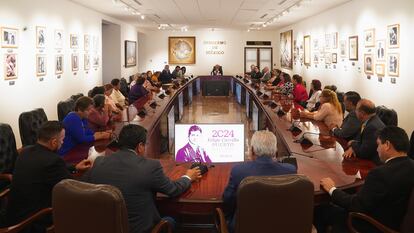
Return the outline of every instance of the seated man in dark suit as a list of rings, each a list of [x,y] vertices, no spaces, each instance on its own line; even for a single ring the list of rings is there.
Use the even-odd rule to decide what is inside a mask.
[[[234,232],[235,222],[235,212],[237,200],[237,190],[240,183],[245,177],[252,176],[269,176],[273,175],[296,174],[296,169],[293,165],[287,164],[283,164],[273,161],[272,157],[276,155],[277,149],[277,141],[276,137],[272,132],[265,130],[262,131],[258,131],[254,133],[251,139],[251,157],[252,161],[247,162],[234,166],[231,172],[228,184],[223,194],[223,202],[225,209],[226,218],[230,232]]]
[[[330,224],[333,228],[333,232],[348,232],[346,229],[346,219],[349,212],[361,212],[367,214],[386,226],[398,232],[404,216],[407,210],[409,197],[414,187],[414,161],[407,157],[407,153],[409,146],[409,140],[407,135],[403,129],[395,126],[388,126],[377,132],[377,149],[382,162],[386,164],[373,169],[369,172],[361,189],[357,193],[352,195],[335,188],[335,184],[331,178],[325,178],[321,180],[321,187],[331,195],[333,204],[322,205],[315,207],[314,224],[319,233],[326,232],[326,227]],[[359,232],[378,232],[369,226],[360,222],[355,222],[355,226]]]
[[[125,200],[128,213],[129,229],[129,233],[134,233],[149,232],[161,219],[155,204],[155,196],[157,192],[165,194],[172,197],[178,196],[190,188],[192,181],[201,178],[200,171],[198,168],[187,170],[186,174],[173,182],[164,174],[160,161],[144,158],[147,131],[142,126],[130,124],[123,127],[119,136],[119,142],[120,150],[109,156],[100,156],[95,160],[92,168],[85,176],[85,181],[97,184],[107,184],[112,185],[120,189]]]
[[[257,65],[256,67],[255,65],[254,72],[251,73],[251,79],[255,79],[258,80],[262,78],[263,76],[263,75],[260,71]]]
[[[356,92],[352,91],[350,91],[345,94],[344,103],[346,111],[348,111],[348,115],[345,117],[341,126],[333,125],[329,126],[334,136],[348,140],[352,140],[356,138],[361,129],[361,124],[362,124],[357,117],[356,112],[356,107],[358,103],[361,99],[360,95]]]
[[[84,160],[75,166],[71,165],[67,166],[63,160],[56,152],[61,147],[65,135],[65,131],[61,123],[57,121],[47,121],[38,129],[38,140],[36,144],[24,148],[21,154],[17,157],[8,201],[6,217],[8,225],[12,225],[20,222],[43,208],[51,207],[52,190],[55,184],[64,179],[71,178],[70,171],[83,170],[88,169],[91,164],[89,160]],[[30,232],[44,232],[45,228],[51,224],[51,217],[31,226]]]
[[[363,99],[358,102],[356,110],[356,114],[362,125],[360,132],[355,140],[348,141],[349,148],[345,151],[343,156],[347,159],[353,157],[361,158],[370,160],[377,164],[380,164],[380,162],[376,148],[376,132],[386,126],[384,124],[376,114],[376,109],[374,104],[371,100]]]

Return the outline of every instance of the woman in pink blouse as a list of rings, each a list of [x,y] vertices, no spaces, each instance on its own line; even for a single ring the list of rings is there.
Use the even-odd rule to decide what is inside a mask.
[[[105,96],[101,94],[96,94],[93,99],[94,103],[94,107],[91,110],[88,116],[88,124],[91,129],[95,132],[100,131],[105,131],[110,128],[108,127],[110,119],[109,106],[110,105],[105,104]]]
[[[312,112],[304,111],[300,113],[301,118],[302,117],[313,119],[319,121],[323,121],[327,126],[334,125],[342,125],[343,116],[342,109],[337,97],[336,93],[330,90],[326,89],[322,91],[320,97],[321,108],[317,111]]]

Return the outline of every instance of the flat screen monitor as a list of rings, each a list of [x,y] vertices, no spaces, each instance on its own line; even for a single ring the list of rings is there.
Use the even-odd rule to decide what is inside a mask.
[[[179,163],[184,162],[194,162],[215,163],[238,162],[244,161],[245,138],[244,131],[244,124],[175,124],[175,161]]]

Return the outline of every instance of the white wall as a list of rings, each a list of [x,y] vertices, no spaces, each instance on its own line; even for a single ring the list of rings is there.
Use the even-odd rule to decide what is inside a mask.
[[[121,29],[120,25],[108,23],[104,23],[102,26],[102,77],[103,83],[110,83],[113,78],[121,78],[121,66],[122,68],[121,61],[122,63],[121,56],[121,32],[120,34]],[[118,46],[112,46],[114,45],[120,45]]]
[[[84,71],[84,62],[83,35],[88,34],[99,38],[97,53],[101,57],[101,25],[103,19],[121,25],[121,45],[112,45],[121,47],[121,58],[123,64],[123,39],[137,40],[137,32],[134,27],[69,1],[65,0],[15,0],[11,1],[0,1],[0,27],[13,27],[19,29],[19,47],[12,52],[18,54],[18,77],[10,87],[8,81],[3,80],[4,68],[3,61],[0,67],[0,91],[3,97],[0,101],[0,122],[10,124],[13,129],[18,146],[21,145],[18,126],[18,118],[21,113],[42,106],[50,120],[57,120],[57,102],[66,99],[73,94],[81,92],[85,94],[94,86],[102,84],[102,57],[99,66],[96,70],[91,66],[89,72]],[[46,41],[46,47],[43,52],[47,55],[47,75],[43,77],[43,82],[36,75],[35,56],[40,52],[35,45],[36,26],[45,26],[47,30]],[[59,80],[55,74],[54,62],[57,51],[54,47],[54,29],[62,29],[64,33],[64,47],[61,52],[64,56],[64,72]],[[75,51],[79,54],[80,62],[80,68],[76,75],[71,71],[71,55],[74,51],[69,46],[69,37],[72,32],[79,35],[80,48]],[[127,75],[136,71],[136,67],[127,68],[119,67],[121,75]],[[8,50],[7,48],[0,48],[0,56],[3,60]],[[95,52],[89,51],[92,56]],[[23,27],[28,29],[23,31]]]
[[[354,0],[343,5],[307,19],[295,24],[282,29],[278,33],[288,30],[293,30],[294,38],[303,43],[303,36],[307,35],[311,35],[312,40],[316,37],[320,38],[318,42],[324,44],[325,33],[338,32],[339,40],[346,40],[348,45],[348,37],[358,35],[359,39],[359,59],[352,67],[352,62],[347,59],[342,60],[339,55],[339,49],[330,51],[338,53],[338,63],[335,70],[332,66],[326,70],[325,64],[318,64],[317,69],[313,63],[309,68],[302,66],[298,63],[289,73],[296,73],[301,74],[308,83],[313,79],[317,79],[321,80],[323,86],[328,85],[335,84],[340,91],[345,91],[354,90],[358,92],[365,98],[371,99],[378,105],[384,105],[388,107],[393,108],[398,112],[399,121],[399,125],[405,129],[410,134],[414,127],[414,121],[412,121],[413,112],[410,107],[414,105],[414,99],[411,95],[414,84],[412,77],[412,58],[414,50],[414,44],[411,42],[414,37],[414,30],[413,26],[414,20],[414,1],[410,0],[376,1],[378,0]],[[376,29],[376,40],[386,40],[387,36],[387,25],[400,24],[400,49],[389,49],[385,52],[395,52],[400,53],[400,76],[396,78],[396,84],[391,84],[391,77],[385,76],[380,83],[376,75],[372,75],[370,81],[364,71],[364,54],[369,52],[369,48],[365,48],[363,41],[364,30],[372,28]],[[278,59],[278,65],[280,65],[279,58]]]
[[[271,41],[274,53],[276,46],[275,42],[277,33],[273,31],[261,31],[253,32],[230,30],[224,30],[216,29],[214,32],[209,29],[184,32],[160,31],[152,31],[139,33],[139,42],[138,69],[142,72],[148,70],[162,70],[165,64],[168,64],[168,36],[196,36],[196,64],[192,65],[185,65],[187,69],[187,73],[197,75],[203,75],[210,74],[212,68],[215,64],[219,64],[223,66],[224,74],[233,75],[244,73],[244,47],[246,47],[246,41]],[[224,54],[206,54],[206,51],[211,49],[211,45],[204,44],[204,41],[226,41],[226,45],[219,46],[219,50],[224,51]],[[171,71],[175,65],[170,65]],[[276,62],[274,54],[273,62]]]

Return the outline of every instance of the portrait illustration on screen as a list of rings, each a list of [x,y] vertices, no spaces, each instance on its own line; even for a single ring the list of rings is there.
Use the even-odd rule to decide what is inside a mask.
[[[204,146],[200,144],[202,135],[202,130],[198,125],[193,125],[189,128],[188,133],[188,142],[185,146],[178,150],[177,154],[176,155],[176,161],[179,162],[195,162],[210,163],[212,162],[206,151],[203,147]]]

